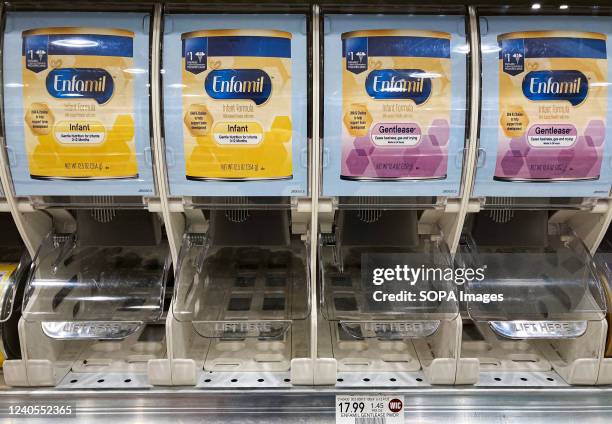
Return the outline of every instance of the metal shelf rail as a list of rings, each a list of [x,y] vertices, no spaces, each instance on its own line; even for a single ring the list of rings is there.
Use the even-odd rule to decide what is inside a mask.
[[[184,423],[270,423],[293,422],[314,424],[335,422],[335,395],[342,394],[373,393],[373,389],[344,391],[324,388],[310,389],[285,390],[251,390],[247,391],[223,390],[207,391],[187,389],[127,390],[123,391],[69,390],[13,390],[0,392],[0,420],[6,420],[11,405],[72,405],[75,416],[65,421],[73,423],[106,423],[115,421],[125,423],[147,422],[152,424],[176,421]],[[406,424],[447,422],[479,424],[547,423],[564,424],[580,422],[585,424],[609,422],[612,415],[612,389],[582,388],[570,388],[539,390],[535,389],[489,388],[440,388],[388,391],[385,393],[404,396],[404,420]]]

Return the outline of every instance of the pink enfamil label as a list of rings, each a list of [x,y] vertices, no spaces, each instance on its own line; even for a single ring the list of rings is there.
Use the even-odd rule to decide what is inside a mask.
[[[374,30],[370,31],[357,31],[343,34],[343,113],[341,178],[352,180],[446,179],[448,161],[448,147],[450,132],[450,95],[451,91],[450,34],[430,31]]]
[[[607,69],[606,36],[602,34],[560,31],[538,31],[503,34],[498,37],[500,47],[499,76],[500,136],[494,179],[505,181],[556,181],[593,180],[599,178],[602,161],[606,129],[607,99]]]

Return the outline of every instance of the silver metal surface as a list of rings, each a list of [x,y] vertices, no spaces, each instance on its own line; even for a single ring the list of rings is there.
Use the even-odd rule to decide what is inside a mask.
[[[111,176],[89,177],[91,176],[83,177],[78,176],[72,177],[50,176],[30,174],[30,177],[35,180],[39,180],[50,181],[57,180],[70,181],[77,180],[81,181],[102,180],[116,180],[137,179],[139,176],[139,174],[134,174],[127,176]]]
[[[71,390],[124,389],[148,389],[153,387],[148,383],[148,379],[146,373],[106,373],[102,374],[90,373],[81,373],[69,372],[60,382],[56,388],[60,390],[67,389]]]
[[[336,388],[341,389],[358,388],[363,389],[382,388],[385,390],[407,387],[432,387],[427,381],[422,371],[416,372],[337,372],[338,380],[336,384]]]
[[[201,374],[196,387],[200,389],[259,389],[263,388],[272,389],[289,389],[293,387],[291,383],[289,372],[205,372]]]
[[[509,387],[518,388],[522,387],[526,388],[535,387],[570,387],[555,371],[543,372],[488,372],[480,372],[478,382],[475,386],[482,387]]]
[[[493,177],[493,180],[498,181],[504,181],[524,183],[556,183],[574,181],[593,181],[597,180],[601,177],[599,175],[594,177],[574,178],[567,177],[565,178],[538,178],[540,179],[532,178],[520,178],[516,177],[496,176]]]
[[[261,178],[255,177],[233,178],[225,177],[227,178],[215,177],[205,177],[191,176],[187,175],[185,178],[188,180],[197,181],[231,181],[235,182],[250,181],[267,181],[290,180],[293,178],[293,174],[287,176],[269,177]]]
[[[587,321],[537,321],[518,320],[514,321],[490,321],[489,324],[493,331],[503,337],[514,339],[564,339],[580,337],[586,332],[588,324]]]
[[[405,181],[426,181],[443,180],[447,178],[447,174],[443,174],[445,175],[426,177],[414,177],[410,176],[406,177],[376,177],[358,176],[354,176],[340,175],[340,179],[344,180],[353,181],[380,181],[391,182],[396,181],[400,182]]]
[[[609,423],[612,419],[612,389],[578,388],[524,389],[434,388],[420,387],[414,389],[394,391],[353,389],[348,390],[323,388],[315,389],[295,389],[281,392],[273,390],[217,390],[169,389],[109,391],[21,390],[0,391],[0,417],[5,423],[9,405],[64,405],[69,402],[75,405],[76,418],[32,420],[24,418],[13,420],[20,423],[34,422],[102,423],[143,423],[152,424],[173,422],[188,423],[335,423],[335,394],[384,393],[404,396],[405,424],[443,423],[499,424],[538,423],[571,424]]]

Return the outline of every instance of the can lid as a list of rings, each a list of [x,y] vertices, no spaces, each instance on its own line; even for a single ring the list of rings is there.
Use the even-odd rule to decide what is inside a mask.
[[[595,32],[571,31],[545,30],[543,31],[527,31],[504,33],[497,36],[498,42],[502,40],[527,38],[583,38],[594,39],[607,40],[607,35]]]
[[[217,37],[240,36],[249,36],[272,37],[277,37],[291,39],[293,35],[289,32],[278,30],[256,29],[211,29],[209,30],[200,30],[188,32],[181,34],[181,39],[185,39],[201,37]]]
[[[39,28],[27,30],[22,32],[22,37],[34,35],[66,35],[70,34],[79,35],[112,35],[130,37],[134,37],[134,32],[122,29],[106,28],[80,27],[50,27],[46,28]]]
[[[359,37],[372,37],[395,36],[418,37],[443,38],[451,39],[451,34],[446,32],[437,31],[421,30],[386,29],[377,29],[375,30],[359,30],[342,33],[341,38],[343,39]]]

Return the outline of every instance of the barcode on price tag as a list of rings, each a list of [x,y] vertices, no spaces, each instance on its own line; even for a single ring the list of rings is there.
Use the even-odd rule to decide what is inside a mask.
[[[372,395],[336,395],[336,424],[404,424],[404,400],[403,396]]]

